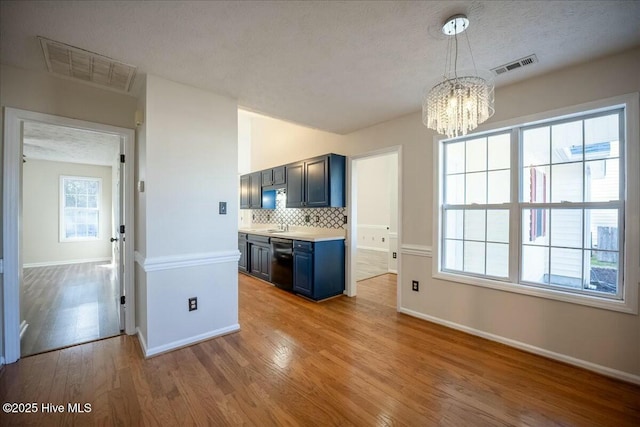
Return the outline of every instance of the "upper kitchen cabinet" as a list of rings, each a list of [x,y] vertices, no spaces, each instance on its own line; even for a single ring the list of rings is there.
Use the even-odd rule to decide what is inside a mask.
[[[340,155],[330,154],[286,165],[286,185],[287,195],[286,208],[297,208],[306,207],[310,208],[325,207],[345,207],[345,170],[346,158]]]
[[[270,169],[264,170],[261,172],[262,186],[265,187],[271,186],[284,185],[286,181],[285,166],[280,166]]]
[[[253,173],[240,176],[240,209],[258,209],[262,208],[271,209],[275,208],[275,197],[267,197],[266,200],[263,196],[262,185],[262,177],[261,172],[255,172]]]

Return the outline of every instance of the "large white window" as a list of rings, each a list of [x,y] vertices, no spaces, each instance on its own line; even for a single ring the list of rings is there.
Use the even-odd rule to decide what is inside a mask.
[[[637,258],[625,269],[627,247],[635,257],[638,243],[637,224],[627,225],[627,203],[638,206],[638,188],[627,188],[629,176],[637,177],[637,172],[628,175],[629,168],[638,168],[637,148],[631,149],[633,163],[628,163],[625,116],[625,106],[618,106],[505,128],[494,132],[439,142],[438,204],[437,227],[439,241],[434,262],[435,274],[441,278],[627,311],[637,311],[636,303],[624,297],[637,294],[637,283],[624,277],[637,275]]]
[[[65,242],[83,240],[97,240],[100,236],[100,220],[101,178],[69,176],[60,176],[60,204],[61,208],[60,221],[60,241]]]

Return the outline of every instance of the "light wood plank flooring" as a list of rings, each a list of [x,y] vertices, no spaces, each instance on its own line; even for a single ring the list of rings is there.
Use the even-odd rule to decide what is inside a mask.
[[[118,319],[118,303],[119,289],[112,276],[112,269],[109,263],[82,263],[56,266],[25,268],[23,272],[23,284],[21,298],[21,316],[29,325],[21,341],[21,355],[25,356],[120,334]]]
[[[209,425],[252,425],[351,426],[400,425],[417,426],[446,425],[455,426],[521,425],[640,426],[640,388],[567,365],[397,313],[392,305],[378,301],[380,281],[386,280],[390,296],[395,288],[395,275],[381,276],[370,294],[367,284],[362,284],[357,298],[340,297],[320,303],[310,302],[245,275],[239,277],[240,331],[144,361],[136,337],[121,336],[22,359],[18,363],[7,366],[0,379],[0,401],[9,402],[91,403],[92,413],[2,415],[0,423],[8,425]]]
[[[377,276],[379,275],[388,273],[388,252],[377,251],[373,250],[358,248],[356,252],[356,280],[359,281]]]

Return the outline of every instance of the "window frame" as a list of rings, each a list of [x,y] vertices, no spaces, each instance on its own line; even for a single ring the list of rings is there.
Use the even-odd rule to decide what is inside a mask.
[[[640,196],[638,188],[630,188],[629,182],[639,182],[640,157],[639,136],[639,93],[625,95],[554,110],[479,127],[478,131],[461,138],[448,138],[438,135],[434,137],[434,177],[433,230],[434,242],[432,261],[432,276],[437,279],[562,301],[634,314],[638,314],[638,279],[640,275],[640,246],[638,213],[640,209]],[[620,235],[619,273],[622,277],[619,299],[587,293],[579,293],[551,286],[520,282],[522,261],[521,213],[524,203],[520,201],[520,191],[522,187],[521,165],[522,142],[520,136],[523,129],[580,119],[587,119],[591,116],[613,111],[622,109],[622,137],[620,143],[620,154],[622,167],[620,173],[620,193],[624,198],[615,203],[622,204],[619,213],[619,228],[624,228]],[[510,210],[509,229],[509,279],[499,279],[443,269],[442,255],[444,251],[444,189],[441,174],[444,170],[444,142],[470,139],[511,131],[511,201],[507,204],[497,205]],[[554,208],[563,209],[559,202]],[[480,205],[487,209],[493,205]],[[588,201],[579,205],[588,205]]]
[[[100,177],[77,176],[65,175],[60,175],[59,184],[59,242],[64,243],[83,242],[98,241],[102,239],[102,229],[101,222],[103,214],[102,207],[102,178]],[[88,210],[97,211],[98,215],[97,226],[97,232],[95,237],[86,236],[84,237],[76,237],[70,238],[66,237],[66,231],[65,212],[66,208],[65,189],[65,180],[77,180],[97,182],[98,183],[97,202],[96,208],[84,208]]]

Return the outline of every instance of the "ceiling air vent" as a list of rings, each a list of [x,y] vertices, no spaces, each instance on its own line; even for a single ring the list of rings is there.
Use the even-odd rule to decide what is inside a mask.
[[[496,75],[500,75],[509,71],[512,71],[531,64],[538,62],[537,58],[535,54],[528,56],[507,64],[491,69],[492,72]]]
[[[129,92],[136,74],[137,67],[76,47],[42,37],[38,37],[40,41],[48,71],[54,74],[81,80],[101,87],[124,92]]]

